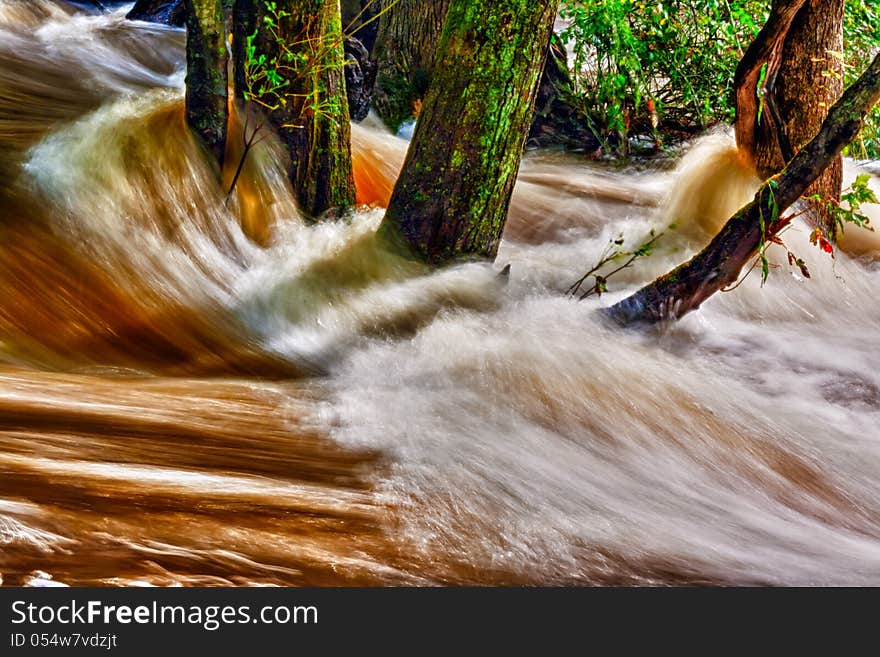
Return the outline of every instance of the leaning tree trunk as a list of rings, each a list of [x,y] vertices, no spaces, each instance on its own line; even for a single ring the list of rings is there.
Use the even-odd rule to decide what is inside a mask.
[[[373,103],[377,113],[390,128],[396,131],[401,124],[414,117],[418,112],[417,104],[425,97],[430,79],[436,50],[451,0],[382,0],[384,13],[380,17],[373,55],[378,67]]]
[[[214,155],[222,169],[227,134],[228,114],[228,95],[226,27],[222,0],[186,0],[185,5],[187,35],[186,116],[188,124],[196,133],[201,141]]]
[[[343,70],[345,65],[339,0],[289,0],[285,2],[269,3],[264,0],[237,0],[233,18],[236,95],[262,106],[284,143],[289,157],[289,176],[302,210],[313,218],[328,213],[337,215],[352,207],[355,201],[350,148],[350,122]],[[254,46],[253,58],[248,56],[248,43]],[[274,13],[270,8],[280,6]]]
[[[544,63],[558,0],[452,0],[437,52],[434,81],[429,89],[402,172],[391,197],[382,228],[384,233],[402,241],[418,257],[434,264],[462,256],[495,257],[499,244],[534,105],[537,86]]]
[[[843,88],[843,62],[837,57],[843,49],[844,0],[775,0],[770,19],[741,62],[737,75],[737,139],[744,151],[751,157],[761,178],[767,178],[782,170],[788,161],[816,134],[834,101],[839,98]],[[809,195],[817,194],[824,198],[838,198],[841,192],[842,162],[838,157],[808,190]],[[817,222],[831,235],[835,230],[825,203],[814,206]],[[763,84],[758,88],[763,74]]]
[[[779,216],[804,193],[838,157],[843,149],[858,135],[866,115],[880,99],[880,54],[831,109],[819,132],[789,163],[781,173],[765,182],[751,202],[736,213],[707,247],[688,262],[671,271],[609,309],[608,314],[622,325],[641,321],[649,323],[678,318],[698,307],[714,293],[736,281],[743,266],[754,257],[762,242],[774,236],[788,221]]]

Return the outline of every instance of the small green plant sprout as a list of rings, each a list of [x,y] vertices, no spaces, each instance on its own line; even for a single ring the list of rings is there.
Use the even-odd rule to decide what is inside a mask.
[[[781,247],[786,253],[788,265],[791,270],[796,269],[805,279],[811,279],[811,274],[805,261],[790,250],[781,237],[790,227],[794,219],[810,211],[809,207],[797,213],[791,213],[780,216],[779,207],[775,193],[779,183],[772,179],[769,183],[770,194],[767,203],[767,216],[763,211],[763,206],[759,217],[761,237],[757,254],[753,262],[744,275],[731,285],[720,291],[729,292],[738,288],[760,264],[761,270],[761,288],[766,284],[771,270],[780,266],[772,264],[767,256],[767,250],[773,245]],[[830,242],[818,231],[819,238],[827,247],[831,248]]]
[[[873,231],[874,227],[870,225],[870,220],[862,211],[861,205],[868,203],[878,203],[878,199],[875,193],[869,186],[870,174],[860,174],[850,186],[841,195],[840,199],[824,199],[818,195],[811,196],[810,200],[825,204],[834,223],[835,231],[845,232],[846,224],[852,224],[858,227]]]
[[[756,84],[756,95],[758,102],[757,121],[760,125],[764,109],[764,101],[767,91],[765,84],[767,75],[768,65],[766,62],[761,66],[759,73],[759,78]]]
[[[265,130],[266,122],[253,107],[268,113],[286,109],[287,121],[279,127],[295,129],[304,127],[303,117],[322,115],[334,123],[339,100],[331,94],[323,97],[317,84],[312,85],[310,93],[300,93],[293,90],[304,86],[297,83],[310,78],[318,78],[323,71],[341,68],[329,54],[342,44],[327,35],[309,39],[302,36],[308,29],[297,35],[286,34],[283,20],[292,14],[273,0],[263,0],[264,12],[262,22],[245,40],[244,78],[245,88],[241,93],[250,107],[245,108],[243,132],[244,147],[236,170],[226,195],[227,207],[249,154],[255,146],[269,136]],[[268,52],[258,52],[258,41],[269,45]]]
[[[774,244],[785,249],[789,267],[798,270],[803,277],[809,279],[811,275],[805,261],[794,254],[785,244],[781,237],[794,219],[810,211],[809,207],[795,214],[790,214],[780,217],[775,197],[775,181],[770,181],[771,194],[768,203],[768,217],[762,212],[759,218],[762,236],[757,255],[752,265],[736,283],[721,290],[725,292],[736,290],[760,263],[762,275],[761,282],[762,287],[766,283],[771,269],[778,266],[771,264],[766,254],[768,248]],[[852,224],[865,229],[873,231],[869,218],[861,212],[861,205],[867,203],[878,203],[878,198],[869,186],[870,174],[861,174],[842,195],[840,199],[825,199],[818,195],[804,197],[806,201],[821,204],[826,206],[837,230],[843,233],[846,224]],[[817,227],[810,233],[809,242],[835,259],[834,246],[822,229]]]
[[[318,76],[327,70],[343,68],[345,64],[334,63],[334,58],[327,55],[342,45],[337,40],[324,35],[316,38],[303,38],[303,34],[295,35],[287,34],[284,28],[284,20],[292,14],[273,0],[264,0],[265,13],[262,24],[255,29],[254,33],[246,37],[244,72],[245,88],[243,95],[246,101],[252,102],[269,112],[295,105],[296,109],[282,128],[301,128],[300,119],[307,116],[322,114],[330,120],[335,120],[336,103],[341,102],[332,95],[323,96],[319,91],[319,85],[311,85],[312,89],[309,93],[299,93],[294,90],[301,86],[296,82]],[[271,55],[258,51],[258,39],[272,44]]]
[[[628,250],[624,248],[625,241],[622,234],[613,239],[611,239],[595,265],[567,289],[565,295],[572,297],[578,296],[581,301],[593,295],[599,296],[608,291],[607,283],[610,277],[632,266],[638,259],[650,256],[653,252],[657,242],[663,237],[663,233],[656,234],[652,228],[648,237],[636,249]],[[623,261],[623,262],[609,271],[601,272],[606,265]],[[587,287],[587,280],[593,278],[592,284]]]
[[[777,235],[782,230],[778,203],[776,197],[777,181],[771,179],[768,184],[770,192],[768,202],[769,219],[765,218],[763,205],[761,207],[759,217],[761,233],[761,238],[758,253],[762,271],[762,286],[766,283],[770,269],[770,264],[765,252],[771,243],[782,244]],[[785,225],[791,223],[789,218]]]

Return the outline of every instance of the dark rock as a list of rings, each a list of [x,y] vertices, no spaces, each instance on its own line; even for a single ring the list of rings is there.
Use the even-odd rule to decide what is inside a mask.
[[[341,0],[342,25],[344,33],[348,36],[356,37],[371,54],[378,31],[379,20],[373,20],[384,5],[376,0]]]
[[[554,35],[546,65],[542,74],[532,123],[527,142],[530,147],[541,147],[559,145],[585,151],[590,154],[598,154],[602,145],[589,128],[589,118],[575,106],[571,94],[572,83],[567,64],[566,54]]]
[[[355,121],[360,121],[366,118],[370,108],[377,71],[377,64],[370,59],[370,55],[367,49],[358,38],[348,37],[345,40],[345,55],[346,61],[345,74],[347,94],[351,119]]]
[[[164,24],[176,27],[183,27],[185,23],[184,0],[137,0],[134,7],[125,17],[130,20],[138,20]]]

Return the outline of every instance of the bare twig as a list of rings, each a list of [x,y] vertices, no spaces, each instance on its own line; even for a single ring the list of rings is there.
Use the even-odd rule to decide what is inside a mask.
[[[595,280],[594,284],[580,295],[579,300],[583,300],[594,295],[600,295],[607,291],[607,280],[612,276],[630,267],[640,258],[650,255],[656,243],[665,233],[655,234],[652,229],[647,240],[634,250],[628,251],[622,249],[624,241],[622,237],[611,240],[595,265],[567,289],[565,295],[574,297],[580,292],[585,282],[592,276]],[[628,257],[625,262],[606,274],[602,275],[598,273],[606,265],[624,257]]]

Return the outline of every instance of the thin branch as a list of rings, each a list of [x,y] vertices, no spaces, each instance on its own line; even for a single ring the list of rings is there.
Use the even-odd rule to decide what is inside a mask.
[[[589,277],[593,276],[596,280],[595,284],[584,292],[578,299],[581,301],[595,294],[600,295],[606,291],[605,288],[608,278],[630,267],[640,258],[650,255],[656,242],[663,237],[664,233],[655,234],[652,230],[649,238],[633,251],[624,251],[619,248],[613,248],[622,246],[623,242],[622,238],[611,240],[603,252],[598,262],[585,274],[577,281],[568,288],[565,294],[573,297],[580,291],[583,285]],[[605,275],[599,275],[598,272],[606,265],[624,256],[630,256],[624,263]]]

